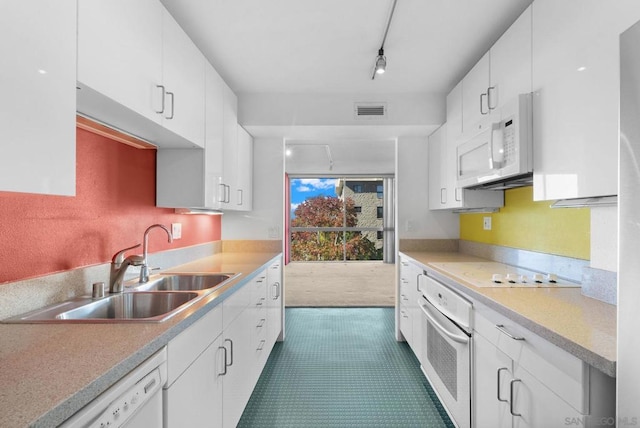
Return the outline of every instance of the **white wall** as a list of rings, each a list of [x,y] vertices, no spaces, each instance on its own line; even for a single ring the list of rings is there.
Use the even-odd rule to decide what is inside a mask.
[[[238,121],[244,126],[329,126],[352,125],[407,125],[412,126],[442,124],[445,120],[445,94],[428,94],[414,93],[392,94],[310,94],[240,94],[238,105]],[[381,119],[354,119],[354,102],[387,102],[388,117]]]
[[[397,168],[396,172],[397,188],[397,220],[398,228],[397,233],[399,239],[459,239],[459,216],[450,212],[436,211],[430,211],[428,207],[428,161],[427,138],[412,137],[398,138],[397,147]]]
[[[617,207],[595,207],[591,209],[591,247],[590,266],[594,268],[617,272],[618,252],[618,218],[617,220],[618,211]]]
[[[284,202],[283,188],[284,184],[283,153],[283,144],[282,139],[259,139],[254,139],[253,202],[253,210],[249,212],[225,212],[222,218],[222,239],[242,239],[253,240],[282,239],[283,230]]]

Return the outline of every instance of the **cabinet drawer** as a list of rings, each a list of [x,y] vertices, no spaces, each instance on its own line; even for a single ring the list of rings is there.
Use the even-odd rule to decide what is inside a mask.
[[[589,411],[588,403],[589,391],[589,366],[581,360],[556,346],[506,317],[481,304],[475,304],[475,332],[483,336],[511,358],[514,362],[514,368],[521,367],[535,377],[577,410],[584,414]],[[523,338],[518,340],[513,338]]]
[[[218,305],[188,328],[169,342],[167,349],[168,380],[167,385],[170,386],[209,345],[222,333],[223,315],[222,305]]]

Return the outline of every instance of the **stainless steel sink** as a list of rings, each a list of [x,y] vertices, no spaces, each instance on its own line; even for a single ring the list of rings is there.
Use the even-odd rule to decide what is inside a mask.
[[[124,320],[128,319],[135,320],[153,320],[166,319],[169,315],[174,313],[184,305],[199,296],[197,293],[188,292],[184,293],[170,292],[164,293],[142,292],[134,292],[112,295],[64,312],[56,315],[56,319],[67,320],[103,319]]]
[[[221,285],[234,278],[239,275],[226,273],[224,274],[215,274],[181,275],[177,274],[171,275],[157,275],[150,277],[149,282],[142,284],[135,282],[130,285],[125,285],[125,287],[131,286],[138,291],[193,291],[210,290]]]
[[[161,322],[180,312],[207,295],[217,288],[240,275],[231,273],[223,274],[202,274],[194,275],[188,274],[154,275],[146,284],[139,284],[137,279],[125,284],[125,292],[108,295],[102,298],[95,299],[88,296],[73,299],[1,321],[3,323],[58,323],[62,322],[77,323],[110,323],[133,322]]]

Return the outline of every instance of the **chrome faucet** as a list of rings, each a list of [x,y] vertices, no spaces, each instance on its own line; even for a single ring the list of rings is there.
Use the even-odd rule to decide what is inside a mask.
[[[122,250],[118,252],[113,256],[110,269],[109,290],[110,293],[123,293],[123,280],[126,270],[130,265],[139,266],[143,264],[143,258],[138,255],[131,255],[125,258],[124,255],[126,252],[135,248],[140,247],[141,243]]]
[[[148,235],[150,231],[154,228],[161,228],[167,233],[168,237],[168,242],[171,243],[173,239],[172,234],[167,227],[161,224],[154,224],[149,226],[144,233],[143,242],[143,253],[140,272],[139,283],[144,283],[148,282],[149,278],[149,269],[147,264],[148,244]]]

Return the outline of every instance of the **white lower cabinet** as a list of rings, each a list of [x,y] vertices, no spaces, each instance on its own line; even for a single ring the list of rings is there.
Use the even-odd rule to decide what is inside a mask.
[[[474,363],[473,399],[475,404],[473,414],[474,426],[495,428],[508,427],[557,427],[569,425],[597,426],[598,422],[615,415],[615,380],[603,374],[579,359],[481,304],[475,304]]]
[[[267,339],[271,346],[277,341],[284,339],[283,322],[284,311],[283,302],[283,294],[282,261],[280,260],[273,263],[269,268],[267,272]]]
[[[423,272],[422,267],[409,261],[405,258],[401,256],[400,261],[400,330],[416,356],[419,358],[422,353],[422,341],[423,336],[421,310],[418,302],[421,297],[421,292],[419,288],[419,279]]]
[[[226,360],[226,368],[221,375],[223,386],[223,422],[222,426],[231,428],[236,426],[249,399],[255,383],[253,378],[255,373],[253,369],[254,357],[251,340],[252,316],[244,311],[226,327],[223,333],[222,345]]]
[[[277,317],[274,309],[272,315],[277,322],[269,335],[268,272],[273,271],[269,276],[276,283],[281,283],[280,260],[260,272],[216,307],[171,341],[167,347],[167,383],[164,390],[164,427],[236,427],[239,421],[281,329],[277,327],[282,318],[282,299],[278,297],[279,306]]]
[[[175,383],[165,390],[165,398],[164,427],[222,427],[223,405],[223,377],[219,376],[224,367],[224,362],[221,357],[222,335],[218,337],[189,367]]]

